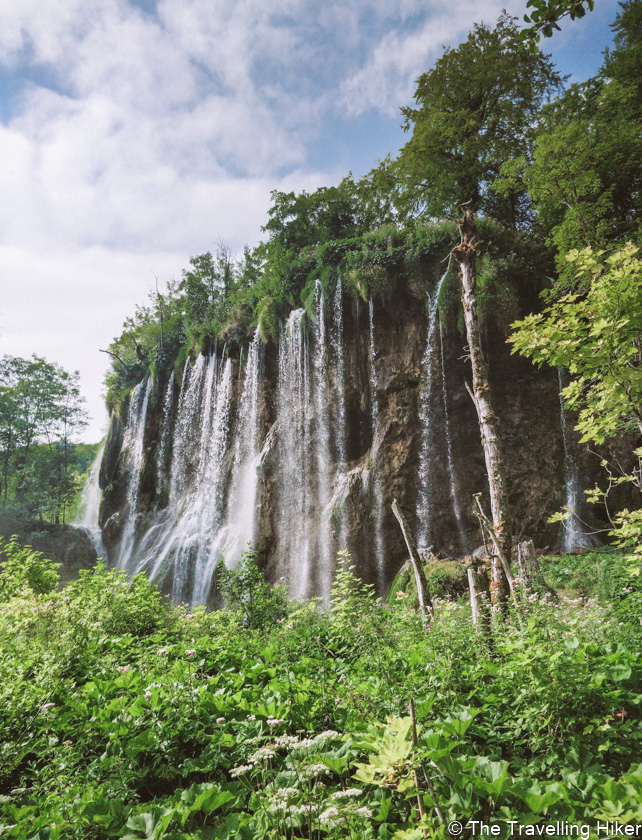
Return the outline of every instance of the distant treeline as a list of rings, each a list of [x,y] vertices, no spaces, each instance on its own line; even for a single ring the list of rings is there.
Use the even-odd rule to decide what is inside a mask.
[[[70,511],[78,494],[82,477],[95,457],[98,445],[76,443],[76,437],[86,424],[85,402],[78,389],[78,373],[69,373],[56,364],[35,355],[28,359],[5,355],[0,361],[0,495],[3,511],[29,518],[63,523],[68,520]]]

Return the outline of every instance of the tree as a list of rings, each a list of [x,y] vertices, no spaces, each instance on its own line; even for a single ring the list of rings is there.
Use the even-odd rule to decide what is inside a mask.
[[[491,536],[493,556],[491,567],[492,576],[491,593],[494,603],[507,601],[508,589],[512,589],[512,577],[510,571],[512,540],[512,521],[509,505],[504,466],[498,432],[498,419],[493,407],[488,374],[488,364],[482,346],[476,303],[476,255],[478,240],[474,214],[468,205],[462,205],[463,218],[459,223],[461,242],[451,253],[460,267],[461,290],[469,356],[471,362],[473,387],[469,392],[473,400],[477,413],[489,484],[492,518],[492,532]],[[484,532],[484,514],[480,509],[480,523]]]
[[[567,367],[572,381],[562,392],[566,406],[579,412],[577,426],[583,442],[603,443],[607,439],[629,434],[642,435],[642,264],[637,247],[631,243],[611,254],[589,248],[568,253],[567,259],[576,275],[575,289],[559,296],[542,313],[532,314],[514,324],[515,332],[509,339],[517,352],[532,359],[536,364]],[[613,532],[615,536],[642,546],[642,518],[639,511],[632,514],[626,512]],[[631,483],[642,492],[641,476],[638,468],[617,477],[612,483]],[[642,450],[636,450],[636,458],[642,456]]]
[[[65,520],[67,510],[78,488],[78,470],[73,457],[74,436],[86,425],[86,414],[78,386],[78,372],[69,373],[59,366],[34,355],[30,360],[6,356],[0,362],[0,462],[2,466],[2,488],[4,502],[20,505],[30,514]]]
[[[263,229],[285,249],[296,253],[303,248],[331,240],[346,238],[355,235],[357,226],[355,214],[357,201],[357,188],[351,176],[347,176],[337,187],[322,187],[310,194],[303,190],[300,194],[272,191],[272,206],[269,211],[270,219]]]
[[[594,0],[528,0],[527,8],[531,10],[530,14],[524,15],[524,21],[532,25],[521,32],[521,38],[529,43],[534,50],[536,46],[542,36],[550,38],[555,30],[560,31],[559,21],[568,15],[573,20],[584,17],[587,11],[592,11],[594,7]]]
[[[561,78],[554,70],[548,57],[539,52],[531,53],[520,44],[515,19],[503,13],[494,29],[478,23],[465,42],[455,49],[448,49],[431,70],[418,78],[415,99],[418,107],[401,109],[405,119],[405,130],[412,128],[412,137],[402,150],[398,163],[400,175],[409,189],[409,197],[417,210],[424,210],[431,216],[457,215],[460,203],[467,202],[474,213],[480,211],[516,228],[529,218],[524,189],[514,189],[500,198],[490,189],[504,163],[513,158],[531,154],[534,122],[540,107],[561,85]]]
[[[576,276],[576,290],[567,292],[550,304],[542,313],[532,314],[514,324],[515,331],[509,339],[515,350],[540,364],[568,367],[572,380],[562,393],[568,408],[579,411],[577,428],[582,434],[582,440],[601,444],[608,438],[633,432],[642,433],[642,266],[636,245],[630,244],[610,255],[590,248],[569,253],[566,258]]]
[[[521,156],[505,163],[500,177],[495,181],[494,190],[505,196],[525,188],[533,201],[539,223],[557,252],[558,270],[563,279],[573,280],[573,271],[564,256],[572,249],[617,247],[641,235],[640,207],[642,196],[642,84],[639,69],[642,52],[642,1],[632,0],[624,4],[613,26],[616,32],[615,49],[606,53],[604,64],[596,77],[581,85],[574,85],[557,101],[544,107],[539,116],[532,156]]]
[[[220,310],[225,310],[230,294],[234,286],[236,272],[229,248],[220,239],[214,255],[209,251],[203,254],[192,257],[190,261],[191,269],[182,271],[182,278],[177,289],[184,295],[185,310],[190,326],[198,328],[217,318]]]

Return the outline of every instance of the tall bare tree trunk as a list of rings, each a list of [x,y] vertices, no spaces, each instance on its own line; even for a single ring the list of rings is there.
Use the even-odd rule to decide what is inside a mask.
[[[476,306],[476,251],[478,244],[477,230],[473,213],[468,205],[462,205],[463,219],[457,223],[460,231],[460,244],[451,251],[460,268],[461,289],[469,352],[472,368],[473,389],[471,393],[477,412],[489,484],[493,529],[506,563],[510,565],[512,536],[512,527],[503,461],[497,431],[498,419],[493,409],[488,374],[488,363],[483,352]],[[500,560],[496,556],[492,562],[492,574],[491,591],[493,603],[502,603],[508,601],[509,591],[508,581]]]

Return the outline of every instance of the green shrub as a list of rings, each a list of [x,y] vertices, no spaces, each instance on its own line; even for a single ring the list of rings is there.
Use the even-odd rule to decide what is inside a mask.
[[[243,625],[249,629],[262,629],[287,616],[288,607],[285,588],[279,585],[270,586],[265,580],[256,563],[256,552],[249,548],[242,556],[236,568],[228,569],[221,563],[218,569],[218,587],[228,606],[241,612]]]
[[[129,579],[125,571],[107,568],[103,560],[91,569],[79,571],[79,578],[66,586],[61,596],[64,605],[71,615],[82,616],[85,622],[97,624],[108,634],[147,636],[169,625],[172,618],[172,608],[168,600],[162,596],[157,586],[149,581],[146,575],[140,573]]]
[[[60,577],[58,571],[60,565],[44,557],[42,553],[34,550],[28,545],[20,546],[17,536],[13,536],[7,543],[0,537],[0,553],[3,557],[2,564],[0,568],[0,601],[6,601],[19,593],[22,588],[27,587],[37,594],[47,594],[58,588]]]

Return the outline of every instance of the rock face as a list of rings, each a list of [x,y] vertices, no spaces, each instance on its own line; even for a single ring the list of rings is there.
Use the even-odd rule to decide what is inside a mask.
[[[87,534],[69,525],[56,525],[52,523],[35,521],[21,518],[2,516],[0,520],[0,535],[8,540],[13,535],[17,536],[20,544],[29,545],[35,550],[40,552],[47,558],[60,563],[59,572],[62,585],[76,579],[80,570],[93,568],[97,559],[96,552]],[[2,557],[0,551],[0,562]]]
[[[471,497],[482,491],[488,508],[484,461],[475,411],[464,384],[470,375],[462,337],[455,324],[437,321],[431,336],[425,289],[413,288],[400,278],[394,291],[368,302],[338,289],[317,290],[312,312],[297,311],[283,327],[279,346],[254,341],[235,345],[235,356],[212,355],[188,362],[181,382],[159,378],[135,390],[121,416],[112,418],[100,476],[103,493],[100,521],[111,564],[145,570],[178,600],[213,602],[216,561],[222,556],[228,566],[235,563],[249,538],[268,577],[288,579],[294,595],[327,597],[338,550],[349,549],[361,575],[384,593],[406,559],[404,543],[390,507],[396,497],[414,531],[425,530],[424,546],[443,556],[464,557],[480,542]],[[564,458],[557,376],[511,354],[501,334],[489,326],[485,338],[518,539],[528,536],[540,544],[555,544],[559,529],[546,524],[546,517],[564,503]],[[428,469],[418,474],[422,451]]]

